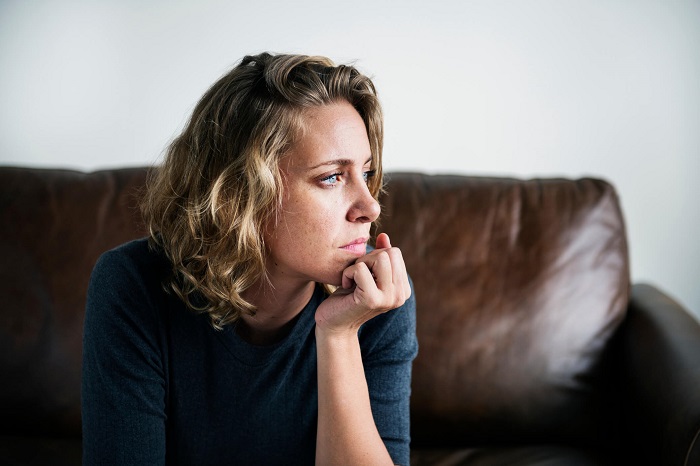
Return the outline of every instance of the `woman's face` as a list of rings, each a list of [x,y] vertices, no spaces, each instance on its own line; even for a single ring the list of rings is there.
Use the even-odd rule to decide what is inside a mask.
[[[367,179],[374,175],[370,169],[371,151],[364,123],[357,111],[346,101],[310,109],[304,113],[305,131],[293,148],[279,163],[284,179],[284,198],[277,222],[265,235],[269,253],[267,268],[272,280],[312,281],[335,285],[340,285],[343,270],[364,254],[372,222],[379,216],[380,208],[368,189]]]

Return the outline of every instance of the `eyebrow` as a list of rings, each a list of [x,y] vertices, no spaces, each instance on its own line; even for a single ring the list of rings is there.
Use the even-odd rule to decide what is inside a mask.
[[[342,166],[346,166],[354,164],[354,160],[348,159],[333,159],[335,160],[330,160],[308,168],[309,170],[313,170],[320,167],[327,166],[336,166],[334,165]],[[364,163],[363,166],[371,162],[373,158],[371,155]]]

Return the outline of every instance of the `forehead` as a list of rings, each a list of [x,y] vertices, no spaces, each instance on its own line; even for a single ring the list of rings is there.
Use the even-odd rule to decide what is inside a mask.
[[[371,155],[371,151],[364,121],[353,106],[345,101],[308,109],[301,114],[302,128],[291,149],[285,158],[286,165],[291,169],[296,168],[305,169],[336,160],[344,160],[350,163],[364,164]]]

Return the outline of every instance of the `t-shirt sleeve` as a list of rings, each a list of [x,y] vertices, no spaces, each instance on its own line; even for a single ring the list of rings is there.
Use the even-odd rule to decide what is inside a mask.
[[[416,315],[415,298],[411,281],[412,294],[410,298],[400,307],[379,316],[366,323],[361,330],[360,337],[365,374],[368,385],[373,416],[378,430],[395,464],[408,465],[410,461],[410,420],[409,416],[412,362],[417,354],[418,346],[416,336]]]
[[[165,463],[165,411],[166,389],[161,340],[161,330],[149,286],[153,286],[126,253],[119,249],[104,254],[94,268],[88,291],[83,340],[82,407],[83,439],[83,465],[153,465]]]

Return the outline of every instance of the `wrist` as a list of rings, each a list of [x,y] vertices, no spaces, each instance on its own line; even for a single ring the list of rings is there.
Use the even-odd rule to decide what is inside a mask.
[[[326,327],[316,324],[315,333],[317,344],[336,346],[356,345],[358,341],[358,333],[359,327],[331,328]]]

